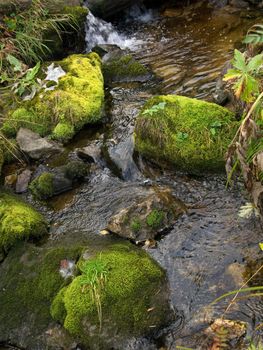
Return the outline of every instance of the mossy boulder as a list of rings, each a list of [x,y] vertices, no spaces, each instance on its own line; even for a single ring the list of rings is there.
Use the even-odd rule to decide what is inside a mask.
[[[116,244],[92,257],[89,255],[79,261],[78,266],[81,272],[69,285],[59,291],[53,302],[51,310],[53,318],[63,324],[66,330],[83,344],[91,349],[107,349],[111,348],[122,349],[126,340],[134,336],[150,334],[152,330],[164,325],[172,318],[168,304],[168,298],[165,274],[158,264],[151,259],[145,252],[134,247],[129,243]]]
[[[81,161],[71,161],[64,166],[59,167],[51,169],[47,168],[30,183],[29,189],[35,199],[41,200],[45,200],[54,196],[65,192],[72,189],[73,184],[82,180],[88,175],[89,167],[88,165]]]
[[[33,194],[34,198],[38,199],[40,200],[49,198],[53,196],[55,191],[54,182],[54,174],[47,172],[43,172],[41,175],[36,178],[30,183],[29,188],[30,192]]]
[[[116,49],[116,50],[106,55],[103,59],[103,73],[106,83],[115,82],[134,82],[139,81],[139,82],[147,80],[151,77],[149,70],[142,64],[135,59],[131,54],[124,54],[120,49]]]
[[[24,202],[18,198],[13,196],[6,193],[0,193],[0,249],[7,250],[12,246],[18,241],[25,240],[32,238],[38,238],[42,236],[47,233],[47,224],[43,216],[34,209],[28,204]]]
[[[64,287],[71,279],[65,280],[60,273],[61,264],[65,263],[69,261],[75,262],[81,254],[83,248],[76,244],[62,246],[48,247],[38,247],[25,243],[21,243],[10,251],[4,262],[0,266],[0,331],[0,344],[10,342],[20,348],[33,349],[44,349],[73,348],[68,345],[47,346],[47,342],[51,341],[51,335],[47,332],[54,324],[50,312],[50,308],[52,301],[60,289]]]
[[[181,96],[171,95],[165,96],[157,96],[151,99],[147,102],[136,120],[135,135],[135,149],[144,156],[162,165],[172,164],[176,169],[185,171],[192,174],[198,174],[208,172],[222,171],[224,168],[224,155],[239,125],[235,119],[233,113],[226,109],[215,104]]]
[[[100,121],[102,114],[104,98],[104,88],[103,77],[101,71],[101,62],[99,56],[95,53],[83,55],[72,55],[57,63],[65,70],[66,74],[58,80],[59,82],[55,89],[51,91],[41,92],[31,101],[24,102],[22,106],[9,114],[3,125],[2,130],[7,136],[14,136],[20,127],[26,127],[38,133],[42,136],[50,135],[53,139],[64,142],[67,141],[86,124],[93,124]]]

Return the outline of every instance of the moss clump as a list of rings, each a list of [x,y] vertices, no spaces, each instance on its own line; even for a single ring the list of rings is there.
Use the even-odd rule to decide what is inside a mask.
[[[2,168],[4,161],[4,152],[2,144],[0,142],[0,176],[1,174]]]
[[[84,178],[88,173],[88,165],[80,161],[71,161],[65,166],[64,167],[64,173],[67,178],[74,181],[77,180]]]
[[[136,218],[132,220],[130,226],[132,231],[136,233],[139,232],[142,227],[142,223],[141,223],[140,219]]]
[[[24,102],[22,107],[9,114],[9,118],[5,120],[2,131],[9,136],[14,136],[19,128],[26,125],[27,127],[43,136],[50,135],[54,138],[66,142],[78,131],[86,124],[98,122],[102,115],[102,110],[104,98],[103,79],[101,71],[101,62],[99,56],[94,53],[84,55],[72,55],[58,63],[65,70],[67,74],[60,78],[58,86],[52,91],[42,92],[37,95],[32,101]]]
[[[158,229],[161,227],[165,217],[165,213],[162,211],[155,209],[147,216],[146,221],[147,225],[153,229]]]
[[[136,143],[136,150],[145,156],[162,164],[168,162],[182,170],[192,173],[197,174],[207,171],[216,171],[224,169],[224,155],[229,144],[237,129],[239,124],[234,118],[234,114],[222,107],[215,104],[175,95],[169,95],[154,97],[148,101],[137,119],[135,131]]]
[[[65,315],[64,310],[66,310],[66,316],[63,320],[64,327],[74,336],[80,338],[83,343],[92,347],[94,343],[103,350],[106,342],[110,342],[110,335],[117,334],[121,337],[148,333],[151,325],[159,326],[163,324],[167,316],[167,312],[165,303],[160,301],[160,293],[158,294],[165,284],[165,273],[146,253],[135,248],[129,244],[117,244],[112,246],[109,250],[104,251],[87,261],[82,260],[79,264],[82,274],[74,279],[70,285],[55,298],[52,308],[52,314],[55,319],[61,321],[61,316]],[[91,283],[87,283],[88,277],[86,271],[90,271],[89,266],[94,266],[99,263],[100,268],[102,266],[107,268],[105,280],[99,294],[101,306],[102,333],[100,330],[100,323],[97,306],[91,291]],[[150,313],[146,310],[154,306],[154,310]],[[95,275],[100,279],[100,274]],[[159,299],[157,303],[156,297]],[[110,347],[110,343],[106,344]]]
[[[115,59],[110,60],[103,64],[103,74],[106,81],[121,81],[130,80],[133,78],[139,78],[150,73],[147,68],[139,62],[134,59],[131,55],[126,55]]]
[[[52,197],[54,193],[54,183],[53,185],[54,178],[54,174],[48,173],[49,172],[45,172],[33,180],[29,186],[29,188],[31,192],[35,198],[40,200],[42,199],[46,199]]]
[[[76,261],[81,253],[83,248],[81,246],[41,248],[26,244],[24,245],[19,245],[14,249],[10,251],[7,257],[0,267],[1,278],[0,285],[0,334],[5,340],[5,335],[10,336],[10,328],[15,332],[23,332],[25,323],[29,329],[33,342],[47,329],[52,320],[50,313],[50,307],[52,301],[61,288],[62,288],[72,280],[64,280],[59,272],[61,261],[66,259]]]
[[[86,7],[78,6],[65,6],[61,13],[65,14],[70,15],[74,23],[75,23],[81,28],[84,24],[86,20],[87,14],[88,16],[89,11]]]
[[[68,123],[64,123],[62,122],[57,124],[52,133],[52,138],[56,140],[64,143],[65,142],[73,137],[75,133],[74,128],[74,126]]]
[[[40,214],[30,206],[26,203],[15,197],[5,193],[1,193],[0,196],[0,248],[7,250],[12,246],[18,241],[23,240],[27,240],[32,237],[40,237],[47,233],[47,224],[42,215]]]

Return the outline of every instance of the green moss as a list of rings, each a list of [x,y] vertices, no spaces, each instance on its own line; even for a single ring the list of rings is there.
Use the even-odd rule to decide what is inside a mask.
[[[238,121],[235,121],[233,113],[222,107],[215,104],[175,95],[168,95],[154,97],[147,102],[136,121],[135,136],[135,144],[136,150],[145,156],[162,164],[167,162],[177,167],[190,173],[198,174],[207,171],[216,171],[224,169],[224,155],[239,125]]]
[[[40,200],[42,199],[46,199],[53,196],[54,192],[54,187],[53,183],[54,175],[50,173],[46,172],[44,172],[30,183],[29,188],[34,197]]]
[[[43,248],[35,247],[31,245],[20,245],[11,251],[1,267],[0,296],[0,333],[2,337],[8,331],[10,334],[10,329],[18,331],[23,330],[26,323],[29,327],[31,336],[34,339],[46,330],[52,321],[50,313],[50,307],[52,301],[62,287],[71,281],[64,280],[59,273],[60,262],[65,259],[76,261],[81,253],[82,247],[77,246],[69,247]]]
[[[133,232],[137,233],[138,232],[139,232],[142,227],[142,223],[141,223],[140,219],[136,218],[132,220],[130,226]]]
[[[6,136],[11,137],[15,137],[18,130],[21,127],[29,128],[33,131],[38,133],[43,136],[47,134],[50,130],[50,126],[51,122],[50,116],[38,115],[37,116],[35,112],[31,107],[29,103],[25,103],[25,106],[29,106],[27,108],[23,107],[19,108],[10,114],[10,120],[8,117],[3,124],[1,130]]]
[[[147,68],[139,62],[134,59],[131,55],[126,55],[119,58],[113,59],[103,64],[103,74],[105,78],[106,81],[112,81],[110,80],[116,81],[125,79],[129,80],[132,78],[141,77],[147,75],[149,72]]]
[[[109,330],[116,331],[123,335],[132,335],[148,333],[149,327],[153,324],[157,326],[164,322],[164,305],[161,303],[154,303],[154,299],[165,280],[165,273],[146,253],[135,248],[129,244],[113,245],[109,250],[104,251],[87,261],[81,260],[79,266],[82,273],[80,276],[76,277],[63,293],[59,293],[52,306],[52,314],[55,319],[61,320],[61,314],[64,315],[64,308],[66,311],[66,316],[64,322],[64,327],[73,335],[79,337],[84,344],[92,344],[93,341],[98,342],[104,342],[100,336],[100,324],[96,305],[89,286],[87,275],[88,267],[98,263],[107,268],[107,272],[105,276],[105,282],[100,290],[100,295],[102,322],[102,331],[105,327]],[[156,308],[150,314],[147,310],[153,306]],[[100,276],[100,273],[95,276]]]
[[[84,24],[86,20],[86,16],[88,15],[89,11],[86,7],[78,6],[65,6],[61,13],[69,15],[73,18],[73,22],[75,23],[81,28]]]
[[[3,146],[0,142],[0,174],[1,176],[2,167],[4,163],[4,151]]]
[[[1,193],[0,196],[0,248],[7,250],[12,246],[18,241],[23,240],[27,240],[32,237],[40,237],[46,233],[47,233],[47,224],[42,215],[40,214],[29,205],[16,197],[10,195],[5,193]]]
[[[154,209],[147,217],[146,220],[147,225],[153,229],[158,229],[161,227],[165,217],[165,213],[162,211]]]
[[[72,180],[76,180],[80,179],[84,177],[88,174],[88,165],[80,161],[71,161],[65,166],[64,167],[65,176],[70,179]]]
[[[52,138],[66,142],[78,131],[86,124],[98,122],[102,115],[102,110],[104,98],[103,79],[101,71],[101,63],[98,55],[94,53],[84,55],[71,55],[59,63],[68,74],[60,78],[58,86],[54,91],[42,92],[31,101],[24,102],[22,107],[9,114],[9,117],[5,121],[1,131],[10,136],[14,136],[19,128],[19,127],[24,126],[39,133],[43,136],[51,134]]]
[[[52,133],[52,138],[56,140],[61,142],[65,142],[73,137],[75,133],[74,128],[74,126],[68,123],[64,123],[62,122],[57,124]]]

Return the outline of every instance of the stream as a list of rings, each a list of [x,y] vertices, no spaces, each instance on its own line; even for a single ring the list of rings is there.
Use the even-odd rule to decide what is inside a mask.
[[[209,304],[222,294],[240,287],[245,281],[249,264],[261,257],[258,243],[261,239],[262,227],[256,218],[244,219],[239,218],[238,213],[240,206],[245,204],[246,193],[239,182],[233,189],[227,189],[225,176],[207,176],[203,178],[192,178],[172,172],[161,172],[139,159],[135,165],[132,156],[133,147],[130,136],[133,131],[134,119],[139,109],[147,98],[154,94],[155,87],[149,82],[138,85],[118,84],[109,90],[110,100],[109,118],[111,123],[108,130],[97,131],[97,139],[103,140],[110,154],[115,154],[114,162],[126,171],[121,178],[112,171],[112,163],[101,163],[93,175],[89,183],[84,185],[71,195],[62,197],[65,208],[61,208],[61,199],[52,200],[57,211],[49,212],[54,225],[51,230],[52,237],[56,237],[71,231],[80,231],[90,236],[105,228],[109,218],[141,197],[145,196],[148,188],[154,185],[170,187],[175,196],[179,198],[191,208],[187,214],[180,218],[174,227],[158,241],[157,248],[147,250],[167,272],[171,294],[171,302],[178,315],[176,322],[157,336],[155,341],[141,340],[130,345],[129,349],[176,349],[176,346],[186,346],[196,349],[206,348],[205,338],[202,332],[212,320],[221,316],[227,305],[226,300],[209,308]],[[161,93],[177,93],[193,97],[211,100],[222,68],[232,55],[234,47],[240,42],[245,31],[255,19],[250,19],[250,15],[228,14],[222,15],[222,9],[213,10],[201,2],[196,6],[189,7],[184,10],[172,9],[145,11],[135,7],[117,28],[122,34],[116,33],[103,39],[101,35],[91,44],[117,44],[124,47],[129,47],[138,59],[152,68],[155,73],[163,79]],[[263,304],[260,298],[256,300],[251,298],[236,304],[230,310],[226,317],[248,322],[250,336],[255,326],[263,321]],[[81,143],[82,147],[91,143],[91,137],[86,138],[83,133],[76,143]]]
[[[134,120],[139,110],[146,100],[158,91],[164,94],[181,94],[211,101],[218,78],[226,62],[232,57],[233,49],[239,45],[246,30],[256,21],[250,14],[228,13],[223,14],[223,9],[213,9],[201,2],[194,6],[178,9],[171,7],[149,10],[134,8],[117,26],[116,32],[106,39],[103,35],[103,29],[115,31],[113,26],[105,28],[89,17],[88,22],[98,26],[87,35],[87,42],[92,46],[99,44],[118,44],[129,48],[137,59],[151,68],[155,74],[162,78],[162,83],[156,87],[156,82],[150,81],[139,84],[119,84],[107,89],[108,102],[107,115],[107,126],[82,131],[67,147],[64,153],[53,160],[52,166],[64,164],[75,152],[76,148],[88,146],[95,143],[104,150],[101,158],[94,167],[89,181],[69,192],[50,200],[47,207],[41,209],[51,221],[50,239],[54,241],[70,233],[80,234],[89,237],[90,241],[102,245],[115,237],[99,235],[106,226],[110,217],[137,200],[146,196],[148,189],[155,185],[169,187],[174,195],[185,203],[189,209],[166,234],[159,237],[156,248],[146,250],[167,272],[171,296],[171,304],[177,316],[175,322],[151,339],[133,339],[125,350],[174,350],[179,346],[195,349],[206,349],[206,338],[203,332],[213,320],[221,316],[227,306],[228,299],[209,307],[210,303],[226,292],[240,288],[248,277],[251,264],[263,259],[258,244],[262,237],[262,226],[256,218],[243,219],[238,216],[239,208],[246,203],[246,192],[238,181],[232,189],[226,189],[226,179],[224,175],[210,175],[194,178],[168,170],[162,171],[141,159],[133,159],[133,144],[131,136],[134,129]],[[263,322],[263,301],[259,298],[248,298],[234,304],[225,317],[248,322],[248,333],[251,337],[256,326]],[[89,37],[99,29],[100,33],[95,41],[90,42]],[[263,337],[263,332],[257,331],[256,336]]]

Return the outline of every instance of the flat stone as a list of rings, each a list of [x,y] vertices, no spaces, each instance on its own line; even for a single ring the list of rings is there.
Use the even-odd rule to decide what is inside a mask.
[[[22,173],[18,175],[16,185],[16,193],[21,194],[19,193],[24,193],[27,191],[29,183],[31,178],[32,172],[28,169],[27,169],[22,172]]]
[[[43,138],[38,134],[28,129],[24,128],[20,128],[17,134],[16,140],[21,150],[25,153],[31,158],[35,160],[38,160],[42,158],[45,158],[51,155],[62,151],[63,148],[57,143],[49,140],[47,138]]]

